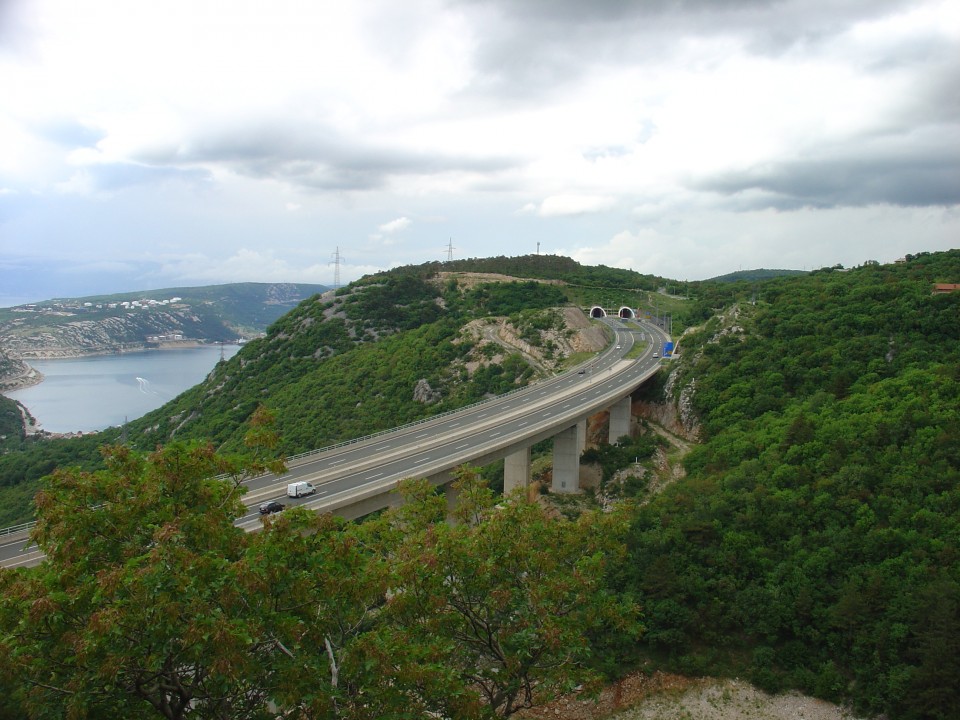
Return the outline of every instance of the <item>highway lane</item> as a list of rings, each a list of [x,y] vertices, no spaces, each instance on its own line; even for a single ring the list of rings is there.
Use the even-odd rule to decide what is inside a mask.
[[[358,441],[329,448],[290,460],[290,472],[280,478],[265,475],[248,481],[249,490],[243,501],[253,509],[237,521],[244,529],[257,529],[261,523],[255,507],[266,500],[277,499],[289,506],[303,504],[318,510],[362,493],[372,493],[394,485],[401,477],[426,476],[476,458],[503,455],[504,450],[554,435],[566,421],[571,424],[610,405],[649,376],[661,361],[651,359],[654,351],[661,354],[665,333],[651,324],[640,325],[652,344],[637,361],[621,360],[633,348],[635,331],[618,320],[610,321],[617,339],[606,352],[582,366],[583,376],[575,370],[470,408]],[[0,565],[35,564],[39,555],[35,548],[24,553],[24,539],[0,543]],[[319,487],[316,495],[295,499],[285,497],[286,484],[306,479]]]
[[[651,343],[642,357],[635,361],[622,361],[621,356],[629,352],[633,343],[633,333],[629,330],[621,337],[619,350],[605,362],[598,363],[583,375],[572,373],[546,388],[500,406],[489,422],[481,421],[486,412],[476,412],[473,424],[463,425],[459,414],[435,427],[429,438],[421,435],[421,441],[412,447],[407,443],[380,442],[374,447],[379,454],[363,465],[350,466],[350,473],[337,473],[335,468],[309,467],[300,469],[294,480],[308,479],[320,488],[317,498],[307,498],[304,504],[317,509],[334,507],[347,496],[381,492],[403,477],[427,476],[466,462],[485,464],[523,446],[554,435],[560,430],[591,414],[607,408],[641,383],[655,372],[661,360],[652,358],[654,353],[661,354],[666,335],[653,325],[646,325],[644,331]],[[263,488],[252,493],[255,500],[282,499],[287,477],[280,485]]]
[[[381,464],[384,457],[413,441],[428,442],[437,439],[438,434],[457,432],[470,435],[482,423],[496,423],[499,416],[531,405],[577,386],[585,378],[573,370],[522,389],[458,411],[371,437],[321,450],[288,462],[289,472],[283,476],[283,491],[270,495],[261,491],[270,486],[281,489],[273,475],[252,479],[248,484],[250,491],[247,497],[250,502],[278,499],[284,494],[286,484],[301,480],[323,482],[329,473],[335,473],[340,465],[354,469]],[[612,326],[617,335],[617,341],[595,359],[581,366],[590,376],[608,369],[633,347],[633,331],[614,320]]]

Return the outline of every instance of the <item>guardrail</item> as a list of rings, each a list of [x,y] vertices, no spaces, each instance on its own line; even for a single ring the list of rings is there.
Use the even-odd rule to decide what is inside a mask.
[[[32,529],[37,522],[34,521],[29,522],[5,528],[0,528],[0,537],[7,536]]]
[[[450,410],[422,419],[360,437],[290,456],[286,458],[287,462],[298,460],[367,441],[392,433],[406,430],[488,404],[500,401],[505,398],[511,397],[516,394],[531,391],[533,386],[527,386],[517,388],[491,398],[484,399],[456,409]],[[553,378],[558,378],[572,373],[580,366],[578,365]],[[612,346],[597,356],[601,357],[613,351]]]

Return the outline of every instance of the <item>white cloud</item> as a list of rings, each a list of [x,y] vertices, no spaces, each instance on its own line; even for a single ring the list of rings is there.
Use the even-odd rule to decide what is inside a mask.
[[[540,216],[547,217],[596,213],[608,210],[615,205],[616,199],[612,197],[581,195],[558,195],[546,198],[540,205],[538,212]]]
[[[409,227],[413,222],[407,217],[400,217],[386,223],[380,225],[378,228],[382,233],[391,234],[402,231]]]

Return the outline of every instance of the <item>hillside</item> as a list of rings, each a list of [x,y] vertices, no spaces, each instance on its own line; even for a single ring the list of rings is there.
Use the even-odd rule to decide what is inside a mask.
[[[58,299],[0,310],[0,350],[12,360],[67,357],[161,346],[172,343],[194,341],[218,342],[259,335],[269,325],[305,298],[326,288],[315,285],[244,283],[192,288],[174,288],[114,295],[67,299]],[[0,366],[0,380],[7,377],[7,383],[24,376],[17,368]]]
[[[400,269],[362,280],[343,289],[310,299],[269,328],[265,337],[252,342],[231,360],[218,366],[207,380],[164,407],[129,425],[128,438],[147,447],[173,438],[209,437],[227,449],[241,446],[244,422],[261,402],[275,412],[284,452],[293,454],[437,414],[525,384],[538,375],[555,371],[575,349],[571,341],[590,327],[582,313],[570,318],[562,310],[570,301],[562,285],[504,276],[496,279],[439,274],[424,266]],[[592,340],[577,341],[588,352],[597,352],[606,340],[594,332]]]
[[[680,341],[681,355],[656,398],[673,404],[684,393],[696,413],[701,444],[686,457],[687,476],[642,508],[633,525],[627,586],[645,600],[647,629],[643,652],[677,670],[746,676],[770,691],[793,686],[832,700],[852,699],[861,711],[897,718],[950,718],[960,705],[956,680],[960,664],[960,293],[932,295],[933,284],[960,278],[960,251],[913,256],[906,264],[864,267],[847,272],[830,269],[764,283],[754,303],[738,301]]]
[[[751,270],[742,270],[711,278],[706,282],[736,282],[743,281],[752,282],[780,277],[803,275],[806,271],[797,270],[775,269],[755,269]]]

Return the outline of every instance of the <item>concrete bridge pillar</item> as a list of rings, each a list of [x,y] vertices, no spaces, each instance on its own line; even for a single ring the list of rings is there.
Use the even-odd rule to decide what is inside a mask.
[[[579,454],[581,454],[585,451],[587,444],[587,419],[583,418],[577,425]]]
[[[504,467],[504,495],[507,495],[517,488],[525,488],[529,486],[531,470],[531,449],[529,445],[528,447],[505,456]]]
[[[552,491],[558,493],[573,493],[579,491],[579,462],[580,458],[578,433],[578,425],[574,425],[554,436]]]
[[[608,442],[611,444],[615,443],[620,437],[630,434],[630,426],[632,398],[628,395],[613,405],[609,411],[609,437]]]

